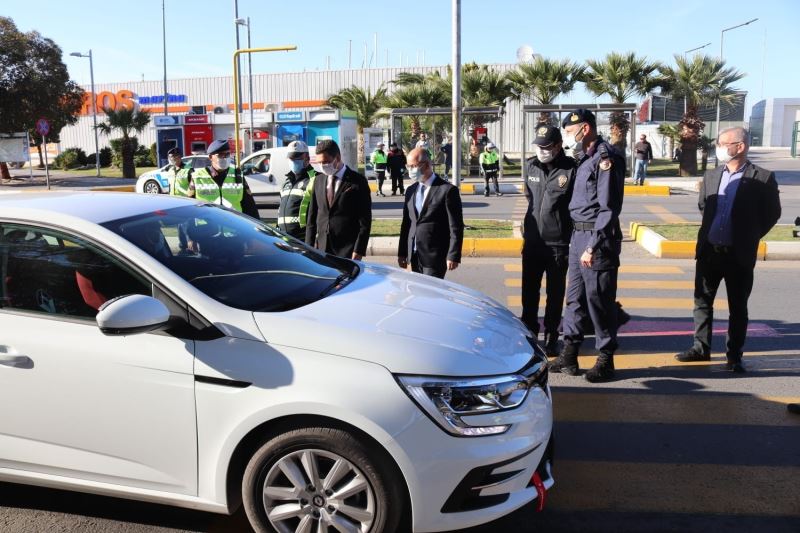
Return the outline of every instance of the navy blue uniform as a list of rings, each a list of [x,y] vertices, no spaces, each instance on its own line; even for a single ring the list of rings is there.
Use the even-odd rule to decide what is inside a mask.
[[[565,343],[579,347],[584,337],[582,323],[588,316],[593,324],[596,337],[596,348],[602,352],[613,354],[617,347],[617,307],[616,302],[617,278],[622,235],[619,222],[619,215],[623,204],[625,160],[617,150],[598,136],[596,141],[578,162],[573,193],[569,208],[574,227],[570,243],[566,310],[563,323]],[[580,257],[588,248],[592,248],[592,267],[581,266]]]

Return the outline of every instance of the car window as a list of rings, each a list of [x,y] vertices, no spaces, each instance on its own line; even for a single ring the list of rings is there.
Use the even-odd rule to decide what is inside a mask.
[[[103,225],[134,243],[205,294],[232,307],[253,311],[284,311],[302,306],[322,298],[343,286],[358,274],[358,266],[351,261],[326,255],[260,222],[236,212],[207,204],[199,204],[158,211],[107,223]]]
[[[115,259],[84,240],[64,233],[31,226],[3,224],[0,229],[0,307],[4,308],[77,318],[94,318],[99,307],[108,300],[128,294],[151,294],[150,285],[125,267]]]
[[[269,171],[270,154],[266,154],[254,157],[245,163],[243,165],[242,169],[244,174],[259,173],[265,173]]]
[[[198,157],[193,159],[192,164],[193,168],[197,169],[198,168],[203,168],[209,166],[210,166],[210,160],[206,157]]]

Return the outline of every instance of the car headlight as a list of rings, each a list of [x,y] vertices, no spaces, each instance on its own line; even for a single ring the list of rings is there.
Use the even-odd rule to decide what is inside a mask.
[[[397,376],[398,380],[413,400],[438,424],[445,430],[453,435],[466,437],[502,434],[510,428],[510,424],[475,426],[468,424],[462,417],[473,415],[491,414],[517,408],[524,402],[532,386],[538,386],[547,391],[547,372],[546,359],[535,356],[530,365],[518,374],[474,379],[456,379],[419,376]]]

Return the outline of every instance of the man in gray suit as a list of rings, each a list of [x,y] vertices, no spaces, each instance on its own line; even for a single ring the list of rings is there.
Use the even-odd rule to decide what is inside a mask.
[[[404,269],[410,264],[413,271],[440,278],[444,278],[446,271],[456,269],[460,263],[464,227],[460,194],[456,187],[434,174],[429,152],[424,148],[416,148],[409,153],[407,161],[408,176],[415,182],[406,189],[398,253],[398,265]]]
[[[781,214],[779,192],[774,173],[748,161],[749,137],[746,129],[739,127],[723,130],[718,137],[716,153],[720,166],[707,172],[701,184],[698,205],[703,214],[697,240],[694,300],[694,319],[695,329],[693,346],[675,356],[680,362],[710,361],[714,300],[721,281],[725,281],[729,310],[729,320],[726,347],[727,368],[736,374],[745,372],[742,357],[748,322],[747,304],[753,285],[753,275],[759,241],[775,225]]]

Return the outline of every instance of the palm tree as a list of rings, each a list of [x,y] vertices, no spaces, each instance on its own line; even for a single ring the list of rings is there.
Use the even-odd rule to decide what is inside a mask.
[[[341,90],[337,93],[328,97],[326,104],[334,108],[348,110],[356,112],[358,137],[358,160],[363,162],[364,152],[364,138],[363,134],[364,128],[371,127],[375,122],[386,100],[386,89],[381,85],[374,94],[370,89],[365,89],[355,86]]]
[[[550,104],[561,95],[571,92],[579,81],[582,81],[586,67],[569,60],[558,60],[536,57],[532,62],[520,64],[507,75],[510,86],[517,92],[519,99],[526,97],[532,99],[535,104]],[[537,123],[551,123],[550,113],[540,113]]]
[[[449,83],[438,74],[425,76],[407,73],[400,73],[394,82],[398,89],[388,97],[385,103],[387,108],[422,108],[451,107],[451,95],[448,89]],[[411,121],[411,133],[412,139],[418,138],[422,131],[419,115],[413,115],[409,117]]]
[[[462,98],[462,105],[466,107],[494,107],[503,106],[507,97],[513,96],[511,84],[506,74],[490,68],[486,65],[467,64],[463,70],[461,78],[462,88],[461,92]],[[471,119],[473,126],[481,126],[486,122],[497,120],[497,116],[488,116],[472,115]]]
[[[610,52],[603,61],[595,60],[587,60],[588,68],[584,75],[584,82],[588,90],[597,96],[608,95],[614,103],[621,104],[635,96],[643,96],[653,89],[657,80],[653,75],[658,68],[658,63],[651,63],[644,57],[639,57],[633,52],[624,53]],[[611,133],[610,143],[624,151],[627,144],[627,136],[630,126],[630,122],[624,112],[612,112],[610,115]]]
[[[135,136],[131,133],[141,133],[150,124],[150,113],[132,108],[121,108],[117,110],[109,108],[103,108],[107,120],[96,125],[98,129],[108,136],[117,129],[121,134],[122,173],[124,178],[135,178],[134,154],[137,142]]]
[[[743,78],[745,74],[725,65],[725,61],[718,58],[697,54],[691,60],[675,54],[676,67],[660,67],[662,78],[660,84],[664,93],[672,97],[686,98],[686,111],[678,125],[681,131],[681,158],[679,164],[681,176],[697,176],[697,149],[701,134],[705,126],[698,116],[698,107],[702,105],[712,105],[719,101],[721,105],[734,105],[742,96],[731,84]]]
[[[669,158],[671,158],[675,152],[675,141],[680,139],[680,130],[677,125],[666,123],[662,123],[658,126],[657,130],[660,135],[669,139]]]

